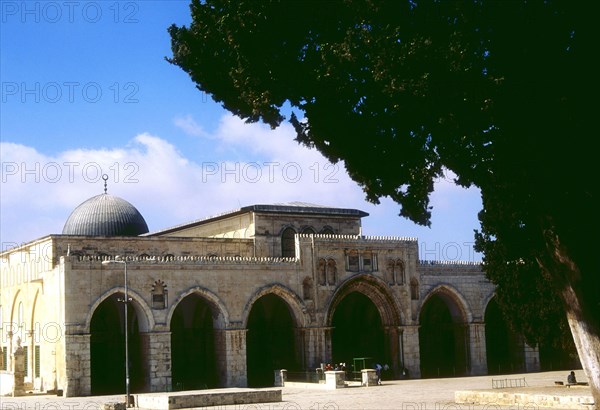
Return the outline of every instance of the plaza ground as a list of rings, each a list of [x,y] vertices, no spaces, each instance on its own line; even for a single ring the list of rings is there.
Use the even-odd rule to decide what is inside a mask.
[[[524,406],[520,405],[502,406],[492,403],[486,405],[458,404],[454,403],[455,391],[471,390],[504,391],[508,392],[515,391],[525,394],[547,394],[557,396],[570,395],[584,397],[591,397],[590,387],[575,387],[555,386],[555,381],[566,381],[568,371],[549,372],[456,378],[433,379],[397,380],[384,381],[382,386],[366,387],[351,387],[335,390],[330,390],[290,387],[282,388],[283,402],[212,407],[212,409],[233,410],[318,410],[353,409],[459,410],[466,409],[536,409],[536,405]],[[22,397],[0,397],[0,409],[37,410],[76,409],[96,409],[103,403],[114,401],[124,401],[123,395],[113,396],[72,397],[66,398],[48,395]],[[528,386],[519,388],[492,389],[492,379],[505,379],[524,378]],[[575,370],[578,381],[583,382],[588,381],[582,370]],[[591,408],[582,404],[581,409]],[[562,407],[551,407],[556,410]]]

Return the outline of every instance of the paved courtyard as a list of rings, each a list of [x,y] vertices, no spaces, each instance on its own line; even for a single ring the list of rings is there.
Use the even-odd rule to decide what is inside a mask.
[[[535,409],[537,406],[511,406],[459,404],[454,404],[454,392],[458,390],[476,390],[481,389],[492,390],[492,379],[513,378],[525,378],[528,387],[518,389],[522,392],[532,394],[572,395],[591,396],[589,387],[576,387],[554,386],[555,381],[566,381],[568,371],[532,373],[514,375],[469,377],[463,378],[429,379],[384,381],[383,386],[367,387],[351,387],[335,390],[323,390],[299,388],[282,388],[283,401],[278,403],[269,403],[212,407],[213,409],[234,410],[322,410],[349,409],[395,409],[418,410],[505,409]],[[68,398],[46,395],[19,397],[0,397],[0,409],[28,410],[97,409],[102,403],[119,400],[123,400],[123,396],[100,396],[76,398]],[[582,370],[575,370],[579,382],[587,381]]]

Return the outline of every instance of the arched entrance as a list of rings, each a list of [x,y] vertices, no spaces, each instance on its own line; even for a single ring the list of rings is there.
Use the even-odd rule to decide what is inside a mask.
[[[188,390],[218,387],[219,382],[215,346],[215,329],[214,322],[217,316],[212,310],[210,305],[204,298],[197,294],[192,294],[185,297],[174,310],[170,325],[171,333],[172,381],[173,390]]]
[[[524,347],[522,338],[511,330],[503,316],[499,306],[495,298],[488,303],[485,313],[486,350],[488,374],[498,374],[520,372],[524,371]]]
[[[295,325],[289,306],[283,299],[274,294],[266,294],[258,299],[253,305],[249,314],[246,339],[247,351],[247,366],[248,386],[255,387],[274,386],[274,369],[286,369],[290,371],[298,370],[298,361],[296,356]]]
[[[447,377],[464,375],[468,374],[468,330],[463,316],[455,300],[449,295],[443,292],[438,292],[430,297],[424,304],[421,310],[419,336],[421,377]]]
[[[117,293],[105,299],[96,309],[93,314],[90,325],[91,338],[90,342],[91,364],[91,395],[97,395],[121,393],[125,393],[125,354],[124,309],[123,303],[119,301],[124,299],[123,293]],[[130,302],[128,310],[128,332],[130,387],[130,392],[138,392],[143,389],[144,383],[139,326],[137,315]]]
[[[384,346],[384,332],[381,317],[377,308],[370,298],[360,292],[354,291],[345,296],[336,307],[333,315],[332,326],[332,354],[334,363],[344,362],[348,367],[354,358],[370,358],[374,361],[382,363],[386,361]]]
[[[383,364],[388,364],[390,368],[383,377],[389,378],[398,377],[401,370],[405,365],[401,350],[401,342],[402,336],[398,331],[402,323],[400,309],[388,285],[380,279],[371,274],[359,274],[348,280],[340,286],[331,299],[327,310],[326,325],[332,328],[331,335],[331,360],[335,363],[343,362],[348,367],[353,364],[353,358],[370,357],[375,361],[379,361]]]

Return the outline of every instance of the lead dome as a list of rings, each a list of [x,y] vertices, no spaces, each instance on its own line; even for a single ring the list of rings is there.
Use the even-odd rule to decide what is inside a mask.
[[[88,199],[75,208],[68,218],[61,234],[68,235],[95,236],[137,236],[149,232],[147,224],[140,212],[129,202],[119,197],[104,193]]]

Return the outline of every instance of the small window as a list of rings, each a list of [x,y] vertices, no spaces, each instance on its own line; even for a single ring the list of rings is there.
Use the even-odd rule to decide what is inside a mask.
[[[416,278],[411,278],[410,283],[410,287],[411,299],[414,300],[418,300],[419,298],[419,284]]]
[[[355,272],[359,271],[360,268],[359,263],[359,256],[357,252],[355,251],[350,251],[347,255],[347,270],[350,271]]]
[[[167,287],[165,283],[161,280],[156,280],[153,285],[151,290],[152,302],[152,309],[165,309],[167,305]]]
[[[7,370],[7,361],[8,357],[7,350],[8,350],[7,346],[5,346],[1,348],[0,365],[0,370]]]
[[[329,285],[335,285],[337,281],[337,269],[336,262],[335,260],[330,258],[327,262],[327,281]]]
[[[321,230],[321,234],[329,235],[333,235],[334,233],[333,229],[331,227],[327,226]]]
[[[295,235],[296,233],[294,229],[289,227],[283,231],[281,239],[281,244],[282,254],[281,252],[282,257],[295,257]]]
[[[363,266],[365,271],[371,271],[372,269],[372,267],[370,255],[367,255],[363,256]]]
[[[308,300],[312,299],[312,286],[313,282],[311,278],[310,277],[306,277],[303,282],[303,298],[304,300]]]
[[[323,286],[326,285],[326,277],[327,263],[325,259],[324,258],[320,258],[318,262],[318,281],[319,285]]]
[[[395,280],[397,284],[403,285],[405,282],[405,265],[403,260],[401,259],[397,259],[395,265]]]
[[[316,233],[314,229],[311,227],[307,227],[302,230],[302,234],[308,234],[308,235],[312,234],[314,235]]]
[[[34,377],[39,379],[40,375],[40,367],[41,363],[40,350],[40,345],[36,345],[35,347],[34,354]]]
[[[24,359],[24,376],[27,377],[29,376],[29,355],[28,346],[23,346],[22,349],[23,349]]]
[[[362,264],[362,271],[369,272],[377,271],[377,255],[371,252],[368,252],[361,254]]]

